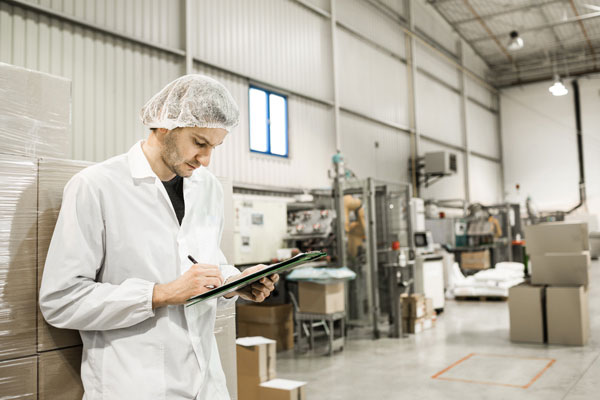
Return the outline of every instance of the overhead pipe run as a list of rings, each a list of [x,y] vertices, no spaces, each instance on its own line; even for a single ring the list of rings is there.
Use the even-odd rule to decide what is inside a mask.
[[[572,81],[575,112],[576,129],[577,139],[579,169],[579,192],[580,200],[578,204],[566,213],[569,214],[576,210],[586,203],[586,189],[584,168],[583,147],[582,126],[581,117],[580,96],[578,80],[576,78]]]

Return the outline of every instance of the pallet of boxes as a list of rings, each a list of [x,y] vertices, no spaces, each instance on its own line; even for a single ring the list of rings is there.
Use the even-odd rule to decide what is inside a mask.
[[[512,341],[584,346],[587,342],[589,334],[588,283],[588,269],[590,264],[589,240],[587,223],[556,222],[529,226],[525,227],[525,236],[526,250],[530,257],[531,265],[531,282],[512,287],[509,291],[510,337]]]
[[[64,186],[71,177],[92,163],[68,159],[71,112],[71,82],[63,78],[0,63],[0,113],[2,120],[0,127],[0,233],[0,314],[0,398],[81,400],[83,393],[80,372],[82,345],[79,332],[54,328],[45,322],[37,302],[46,257],[60,208]],[[236,399],[235,310],[234,306],[218,311],[215,333],[231,399]]]
[[[421,294],[402,294],[400,298],[403,327],[403,332],[410,333],[419,333],[425,330],[433,328],[437,319],[435,311],[433,307],[433,298],[428,298]]]
[[[237,338],[237,342],[238,400],[306,400],[305,388],[306,382],[276,378],[276,355],[277,341],[255,335],[255,337]]]

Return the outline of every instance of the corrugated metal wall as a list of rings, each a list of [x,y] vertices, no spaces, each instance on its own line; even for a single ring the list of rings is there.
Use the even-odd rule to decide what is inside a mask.
[[[407,90],[410,73],[406,66],[406,36],[396,19],[405,14],[403,0],[360,1],[356,0],[337,0],[335,10],[338,95],[335,99],[333,83],[333,50],[329,0],[247,0],[191,0],[194,70],[216,77],[229,87],[240,106],[242,121],[215,154],[211,168],[218,174],[231,177],[234,182],[304,187],[326,186],[330,183],[327,174],[336,143],[334,104],[340,105],[340,143],[350,166],[361,177],[372,176],[392,180],[408,180],[407,167],[409,155],[409,108],[412,101]],[[28,8],[19,1],[0,0],[0,61],[64,76],[73,79],[73,105],[72,154],[74,158],[98,161],[127,150],[130,145],[146,135],[137,113],[146,100],[166,83],[185,72],[185,0],[134,0],[122,2],[115,0],[48,0],[28,1],[42,10]],[[419,0],[413,10],[418,30],[438,42],[425,47],[418,39],[416,89],[417,130],[423,134],[420,152],[449,148],[459,153],[459,166],[466,151],[472,150],[487,157],[471,156],[496,165],[494,170],[485,165],[480,168],[490,184],[480,192],[500,194],[492,189],[500,164],[492,159],[499,158],[496,115],[488,110],[496,106],[495,95],[473,79],[466,79],[467,103],[466,119],[469,147],[464,144],[460,89],[461,75],[453,58],[458,61],[457,37],[426,2]],[[263,84],[289,95],[290,159],[283,159],[252,154],[248,151],[247,90],[250,82]],[[465,178],[459,174],[435,184],[424,195],[443,198],[464,197]],[[464,64],[482,77],[486,74],[486,66],[469,47],[463,47]],[[443,48],[444,56],[430,46]]]

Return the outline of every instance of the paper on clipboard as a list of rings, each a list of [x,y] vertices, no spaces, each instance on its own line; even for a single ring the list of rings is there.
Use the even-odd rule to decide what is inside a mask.
[[[199,302],[222,296],[223,295],[230,293],[255,282],[267,276],[296,268],[297,267],[308,262],[318,259],[326,255],[324,252],[315,251],[313,252],[301,253],[294,257],[285,261],[271,265],[263,269],[235,281],[231,282],[189,299],[187,301],[186,307],[188,307]]]

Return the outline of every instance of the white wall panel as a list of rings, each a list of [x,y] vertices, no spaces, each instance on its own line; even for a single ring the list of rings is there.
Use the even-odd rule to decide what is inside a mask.
[[[474,103],[467,101],[467,128],[470,150],[492,157],[499,158],[501,154],[498,137],[497,128],[497,122],[496,115]]]
[[[92,161],[99,161],[128,150],[134,142],[146,136],[147,131],[139,119],[139,111],[145,102],[157,91],[181,74],[181,59],[176,57],[77,27],[10,6],[0,3],[0,22],[3,34],[0,43],[0,61],[65,77],[72,80],[72,108],[71,153],[73,158]]]
[[[413,11],[415,26],[450,52],[456,55],[456,42],[458,36],[444,19],[432,7],[423,0],[411,0],[413,4]]]
[[[341,112],[342,152],[345,158],[345,166],[353,171],[361,179],[372,177],[385,180],[408,182],[408,162],[410,154],[409,135],[401,131],[378,124],[348,113]]]
[[[336,15],[337,20],[347,25],[366,37],[398,55],[405,57],[405,40],[403,32],[399,25],[384,15],[377,8],[362,0],[344,0],[337,2]]]
[[[228,135],[223,144],[214,151],[210,168],[216,175],[230,178],[235,182],[290,187],[302,187],[309,188],[331,186],[327,173],[331,163],[331,158],[335,153],[335,144],[333,111],[331,107],[292,96],[288,97],[289,135],[289,159],[250,153],[249,146],[248,113],[248,82],[244,79],[207,67],[196,65],[196,71],[210,76],[220,81],[230,90],[240,109],[240,124]]]
[[[482,86],[478,83],[467,77],[465,84],[465,88],[466,94],[470,97],[491,108],[494,108],[494,94],[488,89]]]
[[[596,78],[584,79],[579,80],[580,85],[583,137],[584,159],[586,179],[586,187],[588,202],[588,207],[590,212],[600,215],[600,111],[600,79]]]
[[[429,78],[421,73],[416,73],[416,96],[417,128],[420,133],[451,144],[461,146],[463,145],[461,126],[460,96],[446,87]]]
[[[463,61],[465,66],[480,77],[485,79],[489,73],[489,68],[487,64],[475,52],[470,46],[465,43],[463,46]]]
[[[421,155],[427,152],[440,151],[449,151],[457,155],[457,160],[458,172],[451,176],[445,177],[434,183],[428,188],[423,187],[421,191],[421,197],[428,199],[465,199],[464,162],[464,153],[426,140],[421,140],[421,145],[420,149]]]
[[[516,183],[521,185],[522,202],[529,195],[541,210],[566,209],[578,203],[578,164],[572,89],[567,96],[554,97],[547,91],[552,82],[543,82],[503,90],[501,96],[501,121],[505,184],[505,192],[512,193]]]
[[[375,49],[342,29],[338,29],[339,72],[339,101],[342,106],[382,120],[406,126],[408,125],[407,87],[406,80],[406,67],[404,63]]]
[[[404,15],[404,1],[402,0],[380,0],[381,3],[388,7],[396,13],[402,16]]]
[[[226,0],[204,0],[195,4],[194,26],[196,30],[195,37],[197,44],[194,56],[204,61],[252,78],[322,99],[332,100],[332,81],[331,32],[330,21],[291,0],[256,0],[248,1]]]
[[[487,205],[497,204],[502,201],[501,184],[500,186],[501,172],[500,164],[486,159],[471,155],[469,168],[470,198],[470,202],[478,202]]]
[[[184,27],[181,23],[183,12],[183,2],[176,0],[130,0],[124,1],[110,0],[25,0],[31,3],[37,4],[96,25],[150,42],[174,48],[183,48],[184,43],[183,32]]]
[[[417,41],[415,56],[417,66],[427,71],[449,85],[457,89],[459,88],[459,79],[460,75],[456,66],[447,62],[431,49],[422,43]]]
[[[305,2],[325,11],[330,12],[331,10],[330,0],[302,0]]]

